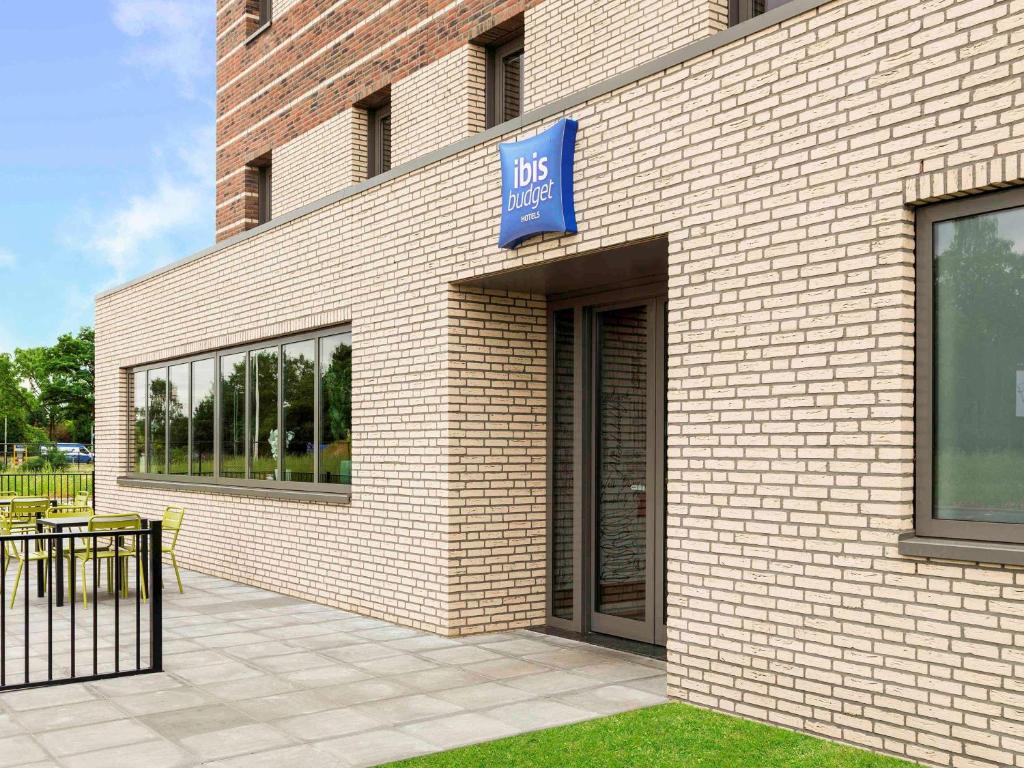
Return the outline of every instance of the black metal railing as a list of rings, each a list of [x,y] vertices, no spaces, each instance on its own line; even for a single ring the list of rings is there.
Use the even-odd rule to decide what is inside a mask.
[[[0,495],[11,495],[27,497],[42,497],[61,500],[72,500],[78,492],[86,492],[92,495],[94,487],[94,471],[86,472],[63,472],[59,473],[47,472],[17,472],[0,474]]]
[[[162,622],[161,523],[153,520],[141,528],[54,533],[17,533],[0,536],[0,666],[0,691],[88,681],[162,671]],[[100,582],[105,569],[107,578],[106,589]],[[15,567],[21,577],[10,578]]]

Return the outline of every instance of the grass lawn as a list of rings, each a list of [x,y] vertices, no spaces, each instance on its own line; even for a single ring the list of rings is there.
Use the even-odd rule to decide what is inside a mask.
[[[614,768],[785,768],[907,768],[915,764],[777,728],[677,703],[670,703],[613,716],[467,747],[392,764],[409,768],[572,768],[577,767]]]

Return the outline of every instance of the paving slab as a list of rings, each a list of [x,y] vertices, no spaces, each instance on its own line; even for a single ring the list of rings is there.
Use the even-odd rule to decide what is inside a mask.
[[[358,768],[665,702],[664,662],[522,629],[462,638],[442,637],[219,579],[185,571],[186,593],[165,592],[165,672],[0,694],[0,768]],[[70,625],[60,613],[55,614],[55,665],[59,668],[70,652]],[[8,668],[21,663],[24,644],[8,643]],[[78,643],[80,669],[91,669],[91,648]],[[134,635],[128,648],[122,639],[122,662],[134,664]],[[113,641],[100,637],[101,658],[113,658]],[[45,668],[45,656],[33,649],[29,655],[34,669]],[[113,602],[100,592],[107,610]]]

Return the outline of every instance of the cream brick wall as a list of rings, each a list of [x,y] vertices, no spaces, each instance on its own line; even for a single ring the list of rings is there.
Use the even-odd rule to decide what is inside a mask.
[[[97,439],[101,458],[97,477],[99,506],[155,513],[171,500],[189,507],[183,550],[192,567],[442,633],[529,624],[535,617],[535,468],[510,483],[499,431],[487,462],[461,454],[475,414],[494,416],[519,394],[475,392],[458,352],[468,329],[451,282],[656,235],[670,238],[668,430],[669,691],[687,701],[939,765],[964,767],[1024,765],[1024,677],[1019,648],[1024,610],[1024,569],[901,557],[897,535],[912,528],[913,422],[914,203],[1024,181],[1024,0],[838,0],[574,108],[580,126],[576,185],[580,235],[540,238],[511,253],[497,249],[496,139],[104,297],[97,304]],[[351,504],[301,504],[190,492],[159,492],[119,486],[127,438],[124,366],[347,320],[353,318],[355,479]],[[471,574],[478,512],[487,535],[526,555],[508,586],[502,580],[504,564]],[[506,296],[522,303],[507,322],[529,334],[535,299]],[[487,511],[481,500],[492,493],[516,516]],[[511,345],[506,356],[533,367],[524,351]],[[484,326],[500,332],[505,324],[487,311]],[[532,435],[536,424],[529,418],[513,427]],[[533,402],[532,385],[523,384],[522,404]]]
[[[582,0],[571,2],[549,0],[525,11],[525,109],[530,110],[605,79],[629,67],[638,65],[726,27],[728,23],[727,0]]]
[[[485,98],[486,54],[480,46],[468,44],[392,85],[392,165],[395,166],[482,130],[485,124]]]
[[[452,626],[473,630],[544,624],[545,605],[546,477],[546,301],[544,297],[453,288],[449,296],[449,494],[450,545],[452,549],[450,608]]]
[[[347,110],[273,151],[272,197],[273,215],[277,216],[328,195],[365,178],[365,137],[365,117],[355,114],[356,110]]]

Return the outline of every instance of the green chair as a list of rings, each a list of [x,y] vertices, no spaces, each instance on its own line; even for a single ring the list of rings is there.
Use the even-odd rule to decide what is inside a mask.
[[[10,606],[14,607],[21,578],[25,565],[49,559],[49,553],[46,549],[38,548],[30,549],[27,541],[19,543],[8,539],[5,543],[5,553],[2,577],[6,578],[7,567],[12,560],[18,560],[18,566],[12,590]],[[0,535],[4,536],[31,533],[35,532],[33,517],[32,530],[27,530],[22,526],[15,526],[9,516],[0,517]],[[49,569],[45,568],[43,572],[45,590],[46,574]]]
[[[169,544],[165,543],[162,546],[162,552],[170,555],[179,588],[179,592],[183,594],[183,585],[179,567],[176,560],[175,550],[182,526],[185,510],[180,507],[167,507],[162,518],[162,532],[171,531],[173,535]]]
[[[79,507],[91,507],[91,494],[87,491],[79,491],[75,493],[74,500],[74,506]]]
[[[91,518],[88,524],[88,532],[93,533],[101,532],[110,534],[106,541],[99,539],[95,548],[90,544],[86,547],[75,552],[74,557],[81,567],[81,579],[83,586],[83,604],[87,606],[88,588],[86,584],[86,565],[95,559],[101,563],[106,561],[107,567],[108,584],[111,578],[111,567],[114,563],[114,558],[119,558],[124,560],[121,570],[121,581],[120,588],[124,597],[128,597],[128,562],[136,553],[136,537],[126,537],[130,544],[117,545],[117,532],[141,530],[142,522],[140,515],[134,514],[97,515]],[[145,579],[140,579],[142,598],[147,600]],[[69,567],[68,584],[69,594],[72,588],[72,575]]]

